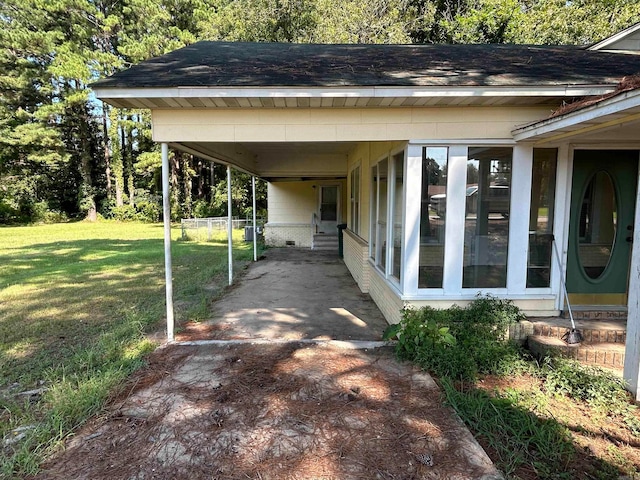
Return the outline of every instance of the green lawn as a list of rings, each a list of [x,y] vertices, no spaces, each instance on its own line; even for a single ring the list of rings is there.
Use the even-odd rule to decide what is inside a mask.
[[[8,446],[3,444],[0,459],[0,477],[17,476],[36,471],[39,462],[59,440],[100,409],[104,401],[126,376],[143,364],[144,356],[156,346],[144,337],[146,333],[164,331],[164,269],[163,228],[158,224],[120,223],[102,221],[94,224],[84,222],[50,225],[0,228],[0,438],[12,438],[17,427],[30,426],[25,438]],[[206,318],[210,301],[224,289],[227,281],[226,231],[211,242],[175,241],[173,247],[174,296],[177,324]],[[241,241],[242,231],[234,232],[235,262],[252,260],[252,244]],[[47,389],[37,403],[15,394],[40,387]],[[180,238],[179,227],[172,231],[174,241]]]

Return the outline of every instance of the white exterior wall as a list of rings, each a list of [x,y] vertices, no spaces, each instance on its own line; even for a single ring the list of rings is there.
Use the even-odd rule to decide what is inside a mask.
[[[292,246],[311,249],[313,236],[311,221],[312,214],[318,212],[319,200],[319,185],[336,185],[340,186],[341,202],[338,223],[346,219],[346,180],[318,180],[316,181],[292,181],[270,182],[267,185],[268,213],[268,221],[265,225],[265,241],[268,246]]]
[[[158,109],[152,110],[153,130],[153,140],[157,142],[315,142],[346,142],[391,141],[414,139],[446,140],[451,139],[510,139],[512,130],[515,126],[529,123],[547,117],[551,111],[548,107],[395,107],[391,108],[298,109]]]

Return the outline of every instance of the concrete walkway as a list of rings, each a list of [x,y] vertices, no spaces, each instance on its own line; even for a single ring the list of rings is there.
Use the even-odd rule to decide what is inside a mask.
[[[301,339],[380,340],[387,323],[377,307],[368,295],[361,292],[341,259],[333,252],[278,248],[266,250],[264,259],[251,265],[248,272],[214,305],[213,318],[208,322],[224,332],[226,338],[260,338],[297,340]]]
[[[387,323],[369,296],[361,293],[337,254],[272,248],[214,306],[214,316],[200,338],[171,344],[156,350],[149,358],[149,366],[134,374],[120,397],[112,400],[104,414],[87,423],[45,467],[37,479],[50,480],[72,478],[85,480],[175,478],[236,480],[325,479],[356,480],[374,478],[500,480],[504,478],[453,411],[442,403],[441,392],[431,377],[411,364],[398,362],[389,348],[375,348]]]

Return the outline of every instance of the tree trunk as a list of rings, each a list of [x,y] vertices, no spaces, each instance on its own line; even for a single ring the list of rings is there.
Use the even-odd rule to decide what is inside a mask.
[[[180,207],[179,196],[178,179],[180,164],[180,160],[181,152],[174,151],[170,158],[170,193],[171,213],[172,219],[178,218],[180,215]]]
[[[133,159],[134,155],[133,142],[133,129],[132,125],[133,121],[133,115],[128,117],[129,123],[127,133],[127,153],[126,158],[127,188],[129,195],[129,203],[132,207],[135,206],[135,185],[134,174]]]
[[[86,219],[90,221],[97,221],[97,212],[92,175],[91,171],[92,167],[91,149],[89,143],[90,135],[88,121],[88,116],[85,104],[78,107],[80,115],[78,115],[79,125],[79,139],[80,152],[79,150],[81,169],[82,182],[81,191],[81,199],[82,207],[86,209]]]
[[[103,104],[103,113],[102,117],[103,127],[103,143],[105,164],[106,186],[106,191],[107,199],[111,200],[113,195],[111,177],[111,158],[108,123],[107,120],[108,113],[106,104]]]

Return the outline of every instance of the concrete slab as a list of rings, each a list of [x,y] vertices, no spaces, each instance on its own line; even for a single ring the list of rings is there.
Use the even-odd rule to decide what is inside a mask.
[[[208,323],[221,328],[227,338],[272,338],[292,340],[306,339],[345,340],[380,340],[387,323],[378,308],[368,295],[361,292],[342,261],[334,252],[279,248],[266,250],[264,259],[251,265],[248,272],[213,306],[214,316]]]

